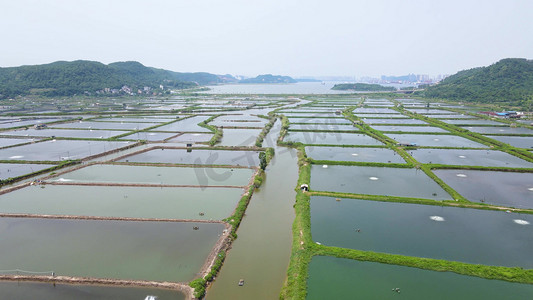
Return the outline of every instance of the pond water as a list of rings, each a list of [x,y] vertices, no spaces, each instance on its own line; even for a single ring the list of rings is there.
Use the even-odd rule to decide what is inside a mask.
[[[4,163],[0,163],[0,180],[4,180],[9,178],[13,178],[39,171],[48,168],[55,166],[51,164],[26,164]]]
[[[174,281],[188,281],[194,278],[224,229],[224,225],[219,223],[113,221],[89,220],[44,219],[0,218],[0,232],[2,236],[0,264],[4,270],[21,269],[27,271],[39,272],[54,271],[56,275],[141,280]],[[193,226],[198,226],[200,230],[193,230]]]
[[[378,145],[380,146],[384,144],[368,135],[362,134],[349,133],[329,132],[290,132],[284,137],[284,141],[300,142],[304,144],[319,144],[342,145]]]
[[[468,200],[476,202],[483,202],[491,204],[521,208],[533,208],[533,173],[504,172],[488,171],[464,170],[435,170],[434,173]]]
[[[465,262],[479,264],[529,268],[533,268],[533,258],[530,254],[533,250],[533,225],[520,225],[514,220],[520,220],[533,223],[533,215],[461,208],[359,200],[343,198],[339,201],[331,197],[311,196],[311,227],[313,240],[324,245],[378,252]]]
[[[282,114],[286,116],[287,117],[307,117],[311,118],[318,117],[343,117],[340,115],[338,115],[333,112],[322,112],[324,113],[319,112],[303,113],[305,112],[297,113],[289,113],[283,112]]]
[[[481,144],[459,136],[453,135],[447,135],[413,134],[388,134],[384,134],[400,143],[407,143],[416,144],[420,146],[439,147],[458,147],[481,148],[487,148],[488,146]]]
[[[0,138],[0,148],[5,147],[21,144],[34,142],[37,140],[33,139],[29,139],[13,138]]]
[[[533,149],[533,137],[515,136],[491,136],[487,135],[487,137],[501,142],[506,143],[514,147],[521,148],[529,149]]]
[[[258,120],[241,121],[233,120],[218,120],[218,118],[208,124],[219,127],[256,127],[260,128],[264,127],[267,122],[265,119],[264,121]]]
[[[93,119],[90,121],[105,122],[128,122],[141,123],[145,122],[152,123],[164,123],[176,120],[177,116],[172,116],[168,115],[170,116],[142,116],[134,117],[128,116],[105,118],[101,118]]]
[[[372,125],[372,128],[378,130],[382,131],[397,132],[427,132],[431,133],[434,132],[445,133],[445,132],[449,133],[449,131],[443,129],[438,127],[428,126],[407,126],[387,125]]]
[[[64,129],[44,129],[40,130],[34,129],[29,129],[27,130],[20,130],[14,131],[2,132],[2,135],[17,136],[42,137],[56,137],[79,138],[88,138],[105,139],[124,134],[130,131],[123,131],[115,130],[117,131],[103,130],[86,130]]]
[[[427,114],[423,116],[434,118],[437,119],[474,119],[475,117],[470,115],[454,114]],[[448,120],[440,120],[443,121],[450,121]]]
[[[56,128],[83,129],[99,129],[120,130],[141,130],[152,126],[159,125],[159,123],[134,123],[128,122],[124,123],[118,122],[100,122],[82,121],[71,123],[65,123],[53,125],[49,127]]]
[[[429,124],[423,121],[416,119],[398,119],[400,118],[394,119],[380,119],[364,118],[363,116],[362,121],[368,124],[393,124],[414,125],[419,125],[417,124],[424,125],[429,125]]]
[[[347,147],[327,147],[307,146],[305,149],[307,156],[313,159],[318,160],[344,161],[367,162],[390,163],[405,163],[402,157],[394,151],[386,148],[365,148],[361,147],[357,148]]]
[[[173,143],[190,143],[207,142],[212,138],[213,134],[209,133],[185,133],[173,138],[169,139],[168,142]]]
[[[119,148],[128,146],[132,142],[87,141],[74,140],[50,140],[37,143],[34,143],[0,150],[0,160],[8,160],[13,159],[31,161],[60,161],[70,159],[81,159],[90,156],[95,155],[114,150]]]
[[[328,165],[326,169],[321,165],[312,165],[310,188],[315,191],[330,191],[348,193],[378,195],[385,195],[405,197],[423,198],[437,200],[451,200],[452,198],[436,183],[422,171],[414,169],[402,168],[369,167],[357,166]]]
[[[212,132],[208,129],[203,127],[198,126],[197,124],[202,122],[210,118],[210,116],[196,116],[185,119],[169,124],[158,127],[151,130],[152,131],[160,131],[181,132]]]
[[[156,185],[160,184],[206,186],[246,186],[249,182],[252,176],[255,171],[251,169],[231,168],[197,167],[193,168],[185,167],[161,167],[139,166],[117,165],[107,165],[99,164],[86,167],[56,177],[51,181],[66,182],[95,183],[109,183],[152,184]]]
[[[401,115],[401,113],[392,109],[386,108],[374,108],[361,107],[357,108],[352,111],[354,114],[361,113],[381,114],[396,114]]]
[[[447,120],[443,119],[442,122],[455,125],[497,125],[506,125],[506,124],[499,122],[489,120],[481,119],[475,119]]]
[[[223,128],[223,135],[219,145],[224,146],[254,146],[257,138],[262,130],[260,129],[231,129]]]
[[[233,165],[253,167],[259,165],[259,151],[243,151],[195,149],[189,152],[187,149],[156,149],[129,156],[120,160],[122,162],[126,161],[133,162],[160,163],[188,164],[203,165]]]
[[[405,109],[408,111],[413,112],[419,114],[449,114],[454,112],[446,110],[438,109],[425,109],[419,108],[421,109]]]
[[[472,132],[475,132],[483,134],[524,134],[533,135],[533,130],[527,128],[519,127],[515,128],[507,127],[462,127]]]
[[[521,159],[517,157],[501,151],[483,150],[442,149],[418,149],[416,150],[410,150],[409,152],[417,161],[424,163],[429,163],[455,165],[463,165],[497,167],[522,168],[533,168],[533,163]]]
[[[438,272],[407,267],[345,259],[332,257],[316,256],[312,260],[309,266],[309,272],[307,296],[306,300],[337,299],[353,299],[356,294],[359,299],[397,299],[401,298],[417,300],[434,299],[477,299],[481,300],[492,299],[514,299],[518,300],[530,298],[533,293],[533,285],[521,284],[462,275],[449,272]],[[391,290],[400,287],[400,294]]]
[[[4,122],[0,124],[0,128],[8,128],[24,126],[32,126],[38,124],[43,124],[60,121],[65,119],[59,118],[41,118],[37,119],[27,120],[22,119],[14,120],[10,122]]]
[[[34,282],[0,282],[0,298],[5,299],[29,299],[52,300],[69,300],[73,299],[82,300],[114,300],[118,299],[131,300],[140,300],[145,299],[148,295],[156,296],[158,300],[185,300],[185,295],[176,291],[161,289],[134,287],[104,286],[100,285],[78,285],[58,284]]]
[[[385,118],[404,119],[402,118],[408,119],[409,117],[405,115],[396,113],[397,114],[388,113],[390,114],[379,114],[365,113],[367,114],[361,113],[356,113],[355,116],[362,118]]]
[[[331,124],[321,123],[317,123],[315,124],[290,124],[290,130],[317,130],[338,131],[357,131],[360,130],[356,127],[350,124]]]
[[[332,124],[330,125],[339,124],[351,124],[353,123],[348,120],[343,118],[289,118],[290,125],[291,124],[299,123],[306,124]]]
[[[90,186],[46,185],[44,189],[39,186],[31,186],[1,195],[0,200],[0,213],[29,214],[71,215],[110,217],[147,218],[174,219],[220,220],[230,216],[243,192],[241,188],[181,188]]]
[[[137,132],[123,137],[120,139],[129,140],[136,140],[157,141],[163,141],[167,139],[171,138],[177,135],[179,133],[165,132],[160,132],[145,131],[141,132]]]

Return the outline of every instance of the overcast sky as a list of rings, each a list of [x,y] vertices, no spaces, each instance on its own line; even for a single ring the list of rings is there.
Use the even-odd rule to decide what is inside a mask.
[[[124,0],[2,0],[0,4],[0,28],[1,36],[0,53],[0,67],[48,63],[59,60],[93,60],[105,63],[134,60],[149,66],[184,72],[204,71],[219,74],[238,74],[252,76],[268,73],[296,76],[309,75],[330,75],[367,76],[417,74],[452,74],[463,69],[488,65],[507,57],[533,58],[533,0],[442,0],[411,1],[345,0],[262,0]]]

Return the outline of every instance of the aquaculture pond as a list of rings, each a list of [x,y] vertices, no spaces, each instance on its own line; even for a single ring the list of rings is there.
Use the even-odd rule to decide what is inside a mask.
[[[231,129],[223,128],[223,135],[219,145],[224,146],[254,146],[257,138],[261,132],[261,129]]]
[[[321,123],[317,123],[315,124],[290,124],[290,130],[309,130],[330,131],[357,131],[360,130],[356,127],[350,124],[331,124]]]
[[[404,119],[408,119],[409,117],[405,115],[397,113],[393,114],[392,113],[386,114],[370,114],[356,113],[354,115],[360,118],[387,118]]]
[[[378,145],[380,146],[384,144],[368,135],[362,134],[349,133],[333,132],[290,132],[284,137],[284,141],[300,142],[304,144],[319,144],[342,145],[370,145],[374,146]]]
[[[496,125],[494,126],[501,125],[507,125],[503,123],[484,119],[475,119],[447,120],[443,119],[442,122],[455,125]]]
[[[533,293],[533,285],[514,283],[503,281],[485,279],[448,272],[438,272],[408,267],[353,260],[333,257],[314,256],[309,266],[309,277],[307,283],[307,300],[335,299],[397,299],[401,298],[418,300],[433,299],[477,299],[481,300],[492,299],[513,299],[520,300],[530,298]]]
[[[13,138],[0,138],[0,148],[5,147],[21,144],[35,142],[35,139],[14,138]]]
[[[9,128],[25,126],[30,126],[38,124],[43,124],[55,122],[64,120],[66,119],[58,118],[52,118],[46,119],[48,118],[41,118],[43,119],[39,119],[25,120],[24,119],[14,120],[11,122],[3,122],[0,124],[0,128]]]
[[[170,139],[169,138],[168,142],[175,143],[192,143],[207,142],[212,138],[213,134],[209,133],[185,133]]]
[[[427,205],[372,201],[353,199],[311,196],[311,228],[313,240],[324,245],[370,251],[448,260],[479,264],[529,268],[533,268],[533,258],[530,254],[533,250],[533,225],[527,224],[533,222],[533,215],[525,214],[507,213],[503,211],[495,211]]]
[[[259,151],[253,151],[214,150],[202,149],[168,149],[162,148],[160,149],[155,149],[129,156],[118,161],[125,162],[161,163],[185,164],[204,165],[230,165],[254,167],[259,165]]]
[[[496,140],[510,145],[514,147],[521,148],[529,149],[533,149],[533,137],[517,136],[491,136],[487,135],[487,137]]]
[[[19,269],[27,271],[40,272],[52,271],[57,275],[122,279],[168,281],[180,282],[192,280],[200,270],[208,255],[225,228],[222,223],[126,221],[82,220],[26,218],[6,218],[0,218],[0,232],[2,236],[0,264],[5,271]]]
[[[482,127],[473,127],[469,126],[471,127],[462,127],[472,132],[475,132],[483,134],[501,134],[505,135],[510,134],[522,134],[533,135],[533,130],[527,128],[519,127],[514,128],[510,127],[490,127],[486,126]]]
[[[464,170],[435,170],[434,173],[459,193],[470,201],[479,202],[512,207],[533,209],[533,173],[506,172],[490,171]]]
[[[40,129],[42,130],[34,129],[20,130],[14,131],[2,132],[2,135],[17,136],[42,137],[55,137],[78,138],[85,138],[102,139],[106,139],[127,133],[130,131],[123,131],[115,130],[117,131],[105,130],[93,130],[59,129],[54,129],[51,128],[47,129]]]
[[[97,129],[120,130],[140,130],[160,124],[158,123],[149,123],[143,122],[139,123],[125,122],[126,123],[118,122],[103,122],[81,121],[70,123],[63,123],[49,126],[55,128],[61,128],[84,129]]]
[[[366,162],[389,163],[405,163],[402,157],[394,151],[386,148],[340,147],[329,147],[307,146],[305,149],[307,156],[313,159],[318,160],[345,161]]]
[[[474,119],[475,117],[470,115],[456,114],[427,114],[425,115],[422,116],[438,119]]]
[[[160,185],[180,185],[203,186],[246,186],[249,182],[255,170],[246,168],[185,167],[142,166],[118,165],[110,165],[98,164],[85,167],[56,177],[50,181],[62,182],[120,184],[137,184]]]
[[[51,164],[28,164],[6,163],[0,163],[0,180],[4,180],[9,178],[13,178],[39,171],[45,169],[55,166]]]
[[[79,159],[95,155],[114,150],[131,145],[133,143],[124,141],[119,142],[80,140],[49,140],[43,142],[28,144],[20,146],[3,149],[0,149],[0,160],[14,160],[37,161],[57,161]]]
[[[211,125],[221,127],[250,127],[261,128],[265,126],[265,125],[268,121],[264,119],[243,120],[239,121],[240,120],[218,120],[218,118],[208,124]]]
[[[290,125],[291,124],[332,124],[330,125],[339,124],[351,124],[353,123],[348,120],[343,118],[289,118]]]
[[[162,289],[135,287],[105,286],[99,285],[73,285],[53,283],[31,282],[16,281],[18,282],[0,282],[0,298],[5,299],[29,299],[52,300],[69,300],[73,299],[82,300],[114,300],[118,299],[131,300],[142,300],[149,296],[155,296],[157,300],[185,300],[185,295],[177,291]]]
[[[392,119],[381,119],[365,118],[361,118],[363,122],[367,123],[368,124],[389,124],[410,125],[429,125],[429,124],[423,121],[416,119],[398,119],[400,118]]]
[[[419,114],[448,114],[453,113],[452,111],[437,109],[429,109],[423,108],[413,109],[409,108],[405,110]]]
[[[397,132],[422,132],[427,133],[425,132],[432,133],[436,132],[439,133],[449,133],[449,131],[443,129],[438,127],[428,126],[407,126],[387,125],[372,125],[372,128],[380,131]]]
[[[165,125],[152,129],[152,131],[160,131],[181,132],[210,132],[210,130],[206,128],[196,125],[206,120],[211,116],[195,116],[185,119],[181,120]]]
[[[341,115],[334,114],[336,113],[334,112],[311,112],[311,113],[301,111],[303,112],[295,113],[297,112],[292,113],[282,112],[282,114],[289,118],[292,117],[307,117],[311,118],[318,117],[341,117]]]
[[[38,185],[19,189],[0,196],[0,213],[21,214],[56,215],[67,215],[138,218],[179,219],[214,220],[220,220],[230,216],[243,192],[242,188],[205,188],[183,187],[178,188],[166,187],[132,187],[100,186]]]
[[[454,165],[464,165],[477,166],[498,167],[521,168],[533,168],[533,163],[521,159],[517,157],[501,151],[485,150],[473,150],[451,149],[415,149],[408,152],[418,161],[424,163],[428,163]]]
[[[417,144],[418,146],[441,147],[457,147],[480,148],[488,148],[488,146],[481,144],[459,136],[453,135],[442,135],[420,134],[395,134],[387,133],[385,135],[395,140],[399,143],[404,143]]]
[[[423,198],[437,200],[451,200],[452,198],[436,183],[422,171],[416,169],[404,168],[369,167],[357,166],[328,165],[312,165],[310,186],[311,190],[318,191],[328,191],[359,194],[382,195],[405,197]]]
[[[104,122],[124,122],[143,123],[145,122],[150,123],[164,123],[176,120],[176,116],[174,115],[172,116],[140,116],[136,117],[130,116],[117,117],[92,119],[91,121]]]
[[[161,132],[143,131],[142,132],[138,132],[128,135],[125,136],[120,139],[125,140],[137,140],[156,141],[163,141],[169,139],[179,134],[177,133]]]
[[[392,109],[386,108],[368,108],[361,107],[357,108],[352,111],[354,114],[359,113],[364,113],[383,114],[401,114],[401,113]]]

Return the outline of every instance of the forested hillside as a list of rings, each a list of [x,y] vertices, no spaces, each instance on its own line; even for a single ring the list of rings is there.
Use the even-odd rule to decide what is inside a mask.
[[[145,88],[156,89],[161,86],[181,89],[194,87],[198,85],[215,84],[225,82],[229,76],[220,76],[208,73],[180,73],[166,70],[147,67],[137,62],[119,62],[106,65],[99,62],[78,60],[72,62],[60,61],[48,64],[5,68],[0,68],[0,99],[29,95],[54,96],[69,96],[83,94],[104,94],[111,90],[120,89],[126,85],[134,93]]]
[[[461,71],[454,75],[448,77],[438,84],[427,88],[423,93],[426,97],[437,98],[441,98],[464,101],[471,101],[485,103],[501,103],[515,105],[525,106],[528,101],[532,101],[533,93],[533,60],[514,58],[507,58],[487,67],[482,67]]]

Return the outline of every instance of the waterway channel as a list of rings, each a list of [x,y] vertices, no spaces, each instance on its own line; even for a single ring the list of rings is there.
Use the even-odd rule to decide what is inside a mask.
[[[275,148],[275,157],[266,169],[266,179],[260,189],[256,190],[253,195],[245,216],[237,232],[238,236],[229,253],[219,275],[208,291],[206,299],[212,300],[221,299],[278,299],[284,281],[289,260],[292,237],[291,229],[294,216],[293,206],[295,197],[294,189],[298,174],[296,150],[276,146],[275,142],[280,130],[279,120],[265,139],[265,146]],[[239,279],[244,279],[244,286],[238,286]]]

